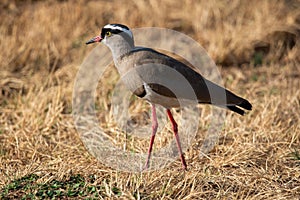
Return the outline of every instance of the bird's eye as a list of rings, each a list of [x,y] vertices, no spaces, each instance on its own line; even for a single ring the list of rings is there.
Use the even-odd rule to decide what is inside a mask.
[[[112,34],[110,31],[107,31],[106,34],[106,36],[110,37]]]

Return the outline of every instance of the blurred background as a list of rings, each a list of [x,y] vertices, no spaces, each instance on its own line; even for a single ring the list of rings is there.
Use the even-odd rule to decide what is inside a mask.
[[[96,194],[106,197],[115,197],[138,198],[142,194],[148,198],[191,198],[196,196],[204,198],[248,198],[259,196],[263,199],[286,198],[295,198],[300,196],[299,152],[300,140],[299,112],[300,106],[300,66],[300,0],[217,0],[207,1],[185,0],[179,1],[163,0],[118,1],[62,0],[1,0],[0,5],[0,155],[0,181],[1,197],[23,197],[29,194],[38,195],[40,190],[38,183],[50,183],[54,180],[59,180],[62,185],[77,173],[84,186],[80,187],[88,197]],[[212,153],[210,159],[197,160],[197,144],[185,154],[191,169],[187,174],[178,174],[179,162],[171,168],[143,176],[119,173],[102,165],[89,155],[81,143],[73,124],[72,113],[72,93],[75,77],[81,63],[94,46],[86,46],[85,41],[98,34],[103,26],[109,23],[122,23],[132,28],[145,27],[162,27],[176,30],[186,34],[200,43],[219,67],[227,87],[249,100],[253,105],[253,111],[243,118],[229,114],[219,145]],[[113,87],[108,83],[118,78],[116,74],[108,77],[108,81],[99,90],[99,104],[103,111],[108,110],[107,102],[109,92]],[[26,189],[21,186],[17,188],[10,186],[14,181],[29,175],[33,181],[29,184],[36,184],[36,188]],[[141,116],[149,107],[138,106],[137,116]],[[99,112],[99,119],[106,123],[107,116],[105,112]],[[87,186],[101,185],[93,192],[87,192]],[[70,197],[63,193],[66,189],[59,188],[65,196],[46,196],[50,197]],[[106,124],[108,129],[115,130],[114,124]],[[165,190],[160,190],[161,184],[165,184]],[[184,182],[189,184],[181,186]]]

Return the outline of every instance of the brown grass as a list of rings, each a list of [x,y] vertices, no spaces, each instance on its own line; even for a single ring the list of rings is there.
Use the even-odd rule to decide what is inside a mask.
[[[69,1],[26,1],[5,1],[0,4],[0,65],[0,187],[7,185],[12,180],[32,173],[39,174],[44,182],[78,173],[86,177],[92,174],[96,176],[95,185],[104,185],[106,197],[117,198],[112,191],[113,186],[119,188],[123,198],[199,199],[298,199],[300,195],[300,161],[295,152],[300,152],[300,58],[300,17],[298,1],[201,1],[185,0],[180,3],[173,1],[115,1],[89,1],[85,0]],[[93,47],[85,47],[84,42],[99,32],[100,27],[111,22],[124,23],[131,27],[159,26],[174,29],[185,33],[200,42],[219,65],[227,87],[250,100],[254,109],[245,118],[228,112],[225,126],[218,144],[207,158],[198,159],[200,145],[197,142],[185,153],[189,167],[187,173],[181,170],[179,159],[167,168],[149,173],[135,174],[119,172],[103,165],[90,155],[84,147],[74,126],[72,115],[72,93],[75,77],[80,64]],[[99,102],[107,102],[109,87],[98,96]],[[140,110],[136,110],[137,116],[148,110],[136,101]],[[99,112],[100,120],[108,117]],[[205,128],[200,126],[198,140],[201,133]],[[108,78],[107,85],[112,81]]]

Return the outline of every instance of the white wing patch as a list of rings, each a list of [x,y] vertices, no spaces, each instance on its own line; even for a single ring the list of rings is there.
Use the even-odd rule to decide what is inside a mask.
[[[152,90],[148,84],[144,82],[143,84],[146,91],[146,95],[142,98],[152,103],[161,105],[162,106],[166,108],[179,107],[183,107],[189,105],[195,105],[198,103],[196,102],[191,100],[185,99],[178,99],[161,95]]]

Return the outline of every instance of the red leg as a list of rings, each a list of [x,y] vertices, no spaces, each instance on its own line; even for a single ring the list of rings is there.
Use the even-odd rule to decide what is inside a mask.
[[[176,140],[179,153],[183,168],[184,168],[186,171],[187,167],[184,156],[182,152],[181,145],[178,133],[178,126],[175,120],[174,119],[172,114],[170,110],[168,108],[167,110],[167,114],[172,124],[173,129],[175,138]]]
[[[152,104],[152,134],[150,142],[150,145],[148,151],[148,155],[144,169],[145,168],[149,168],[149,165],[151,154],[154,141],[158,126],[157,118],[156,113],[156,109],[155,104]]]

